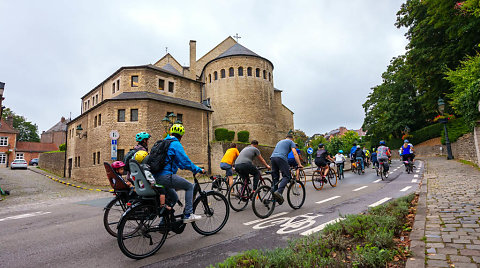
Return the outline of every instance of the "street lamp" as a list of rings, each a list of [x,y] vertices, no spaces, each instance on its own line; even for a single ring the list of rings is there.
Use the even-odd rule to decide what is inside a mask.
[[[2,117],[3,113],[3,109],[2,102],[4,99],[3,95],[4,93],[4,89],[5,83],[1,82],[0,83],[0,118]],[[0,125],[1,127],[1,122]]]
[[[82,129],[81,125],[78,125],[76,128],[76,134],[81,140],[83,137],[87,137],[87,131],[83,132],[83,127]]]
[[[448,136],[447,126],[448,118],[441,118],[437,121],[444,124],[445,139],[445,143],[447,148],[447,160],[455,159],[454,158],[452,154],[451,145]],[[437,103],[438,105],[438,109],[440,113],[443,117],[444,114],[445,108],[445,103],[443,99],[441,98],[439,98]]]
[[[170,113],[162,119],[162,124],[165,130],[165,133],[168,133],[169,128],[174,124],[178,124],[177,123],[181,124],[182,123],[178,120],[175,119],[177,119],[177,115],[173,114],[175,113]]]

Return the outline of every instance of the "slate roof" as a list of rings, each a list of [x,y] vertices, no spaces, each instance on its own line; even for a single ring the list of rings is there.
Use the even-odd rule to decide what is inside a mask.
[[[124,92],[115,97],[109,100],[122,100],[143,99],[147,99],[156,100],[160,101],[179,105],[208,111],[214,111],[199,102],[195,102],[183,99],[168,96],[144,91],[134,92]]]
[[[184,76],[181,73],[170,64],[169,63],[164,66],[160,68],[162,69],[175,74],[177,75]]]
[[[2,117],[1,122],[0,133],[18,133],[20,132],[12,127],[14,126],[10,126]]]
[[[238,43],[237,43],[231,47],[227,50],[218,56],[216,59],[231,56],[244,55],[249,56],[262,57],[257,54],[243,46]]]
[[[67,124],[70,120],[69,119],[65,119],[64,122],[60,121],[48,130],[47,129],[46,133],[52,132],[56,132],[67,131]]]
[[[52,143],[29,142],[18,141],[16,144],[16,152],[43,152],[54,151],[58,150],[58,146],[56,144]]]

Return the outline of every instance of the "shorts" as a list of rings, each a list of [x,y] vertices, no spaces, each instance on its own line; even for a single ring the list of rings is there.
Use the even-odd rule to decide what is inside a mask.
[[[226,176],[233,176],[233,170],[232,165],[229,164],[224,162],[222,162],[221,161],[220,166],[221,169],[226,171]]]
[[[288,164],[292,167],[297,167],[298,165],[295,159],[288,159]]]
[[[315,160],[315,164],[319,167],[323,167],[327,166],[327,162],[320,160]]]
[[[406,154],[402,155],[403,162],[404,161],[412,161],[414,158],[414,154]]]

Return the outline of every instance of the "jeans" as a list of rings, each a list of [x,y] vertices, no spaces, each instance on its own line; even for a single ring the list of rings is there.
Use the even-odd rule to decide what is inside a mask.
[[[154,176],[157,183],[162,185],[167,188],[167,195],[171,198],[176,198],[178,201],[178,197],[175,190],[181,189],[186,191],[185,196],[185,203],[184,214],[189,214],[193,213],[193,195],[194,185],[185,179],[175,174],[170,175],[158,176],[158,173],[154,175]]]
[[[258,170],[253,164],[249,163],[242,163],[236,165],[235,168],[237,172],[241,177],[241,178],[245,180],[249,179],[249,175],[253,175],[254,176],[253,181],[253,190],[257,190],[258,181],[259,183],[260,174]]]
[[[233,170],[232,165],[229,164],[224,162],[222,162],[221,161],[220,166],[221,169],[226,171],[226,176],[233,176]]]
[[[277,157],[273,157],[271,158],[272,178],[274,186],[273,191],[277,191],[281,194],[282,194],[286,186],[290,180],[291,179],[291,175],[289,165],[287,161],[281,158]],[[279,179],[280,175],[280,171],[282,174],[282,179],[279,184],[277,190],[277,183]]]
[[[362,170],[364,170],[364,161],[362,157],[356,157],[356,160],[360,160],[361,164]]]

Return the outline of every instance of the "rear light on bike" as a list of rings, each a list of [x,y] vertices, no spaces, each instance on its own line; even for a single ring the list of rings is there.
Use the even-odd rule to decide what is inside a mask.
[[[126,204],[129,208],[132,204],[130,202],[127,202]]]
[[[135,181],[135,176],[132,176],[132,180]]]

